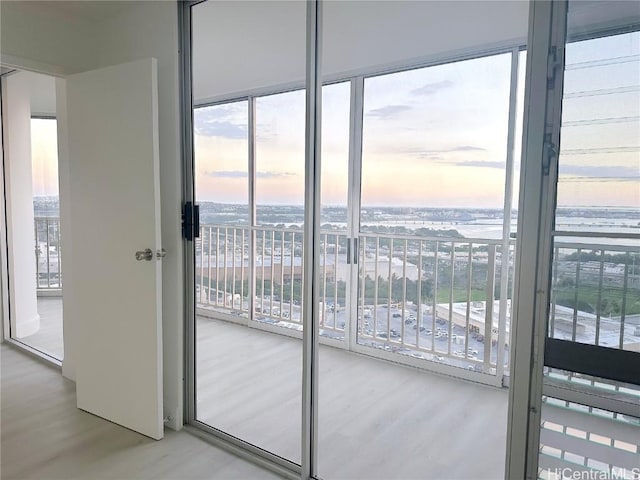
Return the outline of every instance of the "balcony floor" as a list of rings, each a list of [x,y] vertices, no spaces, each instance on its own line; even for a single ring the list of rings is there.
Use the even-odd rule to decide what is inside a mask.
[[[319,402],[318,463],[320,476],[329,479],[453,478],[493,479],[503,477],[508,396],[506,391],[416,369],[322,345],[319,354]],[[197,419],[296,462],[300,461],[300,441],[302,353],[301,342],[296,339],[205,317],[197,317]],[[22,340],[35,347],[42,347],[53,353],[56,345],[62,345],[61,298],[39,298],[41,331]]]
[[[503,478],[508,397],[507,391],[439,375],[322,345],[319,354],[319,475],[323,478],[455,478]],[[300,440],[302,352],[300,340],[199,316],[197,324],[197,418],[204,422],[296,462],[300,460]]]

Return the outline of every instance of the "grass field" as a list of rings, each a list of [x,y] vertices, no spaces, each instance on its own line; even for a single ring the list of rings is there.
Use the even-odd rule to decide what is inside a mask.
[[[602,315],[609,315],[618,316],[622,314],[623,294],[623,290],[619,287],[604,287],[600,295],[600,308],[598,308],[598,286],[580,286],[577,293],[577,309],[594,314],[598,312]],[[566,288],[559,288],[554,291],[555,297],[555,302],[560,305],[573,308],[576,303],[575,298],[576,293],[574,287],[568,287]],[[628,289],[626,295],[625,315],[640,314],[640,290],[636,289]]]

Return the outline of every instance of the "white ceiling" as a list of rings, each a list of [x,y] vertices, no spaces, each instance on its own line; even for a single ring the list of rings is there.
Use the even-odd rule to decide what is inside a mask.
[[[410,1],[342,0],[325,2],[323,8],[323,72],[328,77],[373,70],[400,63],[413,63],[425,59],[523,42],[527,34],[528,3],[523,1]],[[211,0],[193,7],[194,94],[198,102],[303,80],[305,64],[305,3],[298,1],[244,1]]]
[[[500,46],[525,44],[528,31],[529,2],[519,0],[491,1],[419,1],[342,0],[324,2],[322,72],[329,78],[379,71],[394,66],[424,63],[444,57],[454,57],[464,52],[478,52]],[[305,63],[305,4],[299,1],[257,1],[209,0],[193,7],[193,78],[196,103],[219,100],[275,87],[303,83]],[[570,33],[581,33],[640,22],[640,1],[613,0],[607,1],[575,0],[570,3],[568,25]]]

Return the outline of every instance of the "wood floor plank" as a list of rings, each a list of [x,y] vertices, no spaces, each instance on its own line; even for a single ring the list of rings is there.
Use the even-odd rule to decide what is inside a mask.
[[[160,479],[173,480],[220,479],[275,479],[277,476],[216,447],[188,433],[167,431],[163,441],[155,441],[76,408],[74,383],[62,378],[58,369],[49,366],[10,346],[1,345],[0,478],[4,480],[96,480],[100,479],[135,480]]]

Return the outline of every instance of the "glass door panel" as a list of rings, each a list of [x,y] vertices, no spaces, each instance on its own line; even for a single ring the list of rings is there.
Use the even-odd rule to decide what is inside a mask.
[[[347,262],[352,282],[346,294],[349,311],[345,317],[345,351],[321,343],[319,354],[318,439],[318,477],[328,478],[497,478],[503,475],[507,396],[500,388],[479,387],[477,382],[500,386],[508,353],[508,332],[514,242],[509,237],[512,221],[513,142],[516,104],[517,48],[490,55],[488,46],[502,38],[526,37],[527,4],[479,4],[475,23],[462,26],[455,9],[431,2],[325,2],[323,14],[323,74],[328,78],[351,77],[351,166],[348,196],[352,223],[347,222]],[[461,34],[449,32],[443,45],[442,25]],[[323,140],[331,123],[323,119]],[[449,376],[436,376],[430,369]],[[328,154],[323,150],[323,167]]]
[[[575,478],[633,478],[637,473],[640,444],[638,412],[640,397],[639,343],[640,287],[637,266],[640,260],[640,237],[637,231],[640,212],[640,32],[629,24],[629,17],[638,14],[637,4],[590,5],[570,1],[568,13],[568,41],[565,50],[564,89],[562,101],[561,140],[559,155],[551,275],[551,290],[540,429],[539,477],[546,479]],[[580,40],[572,41],[577,32]],[[604,22],[610,27],[602,31]]]
[[[300,227],[304,187],[304,100],[306,12],[304,2],[227,2],[209,1],[192,6],[192,41],[195,153],[195,198],[201,209],[201,236],[196,242],[195,275],[196,279],[195,374],[196,420],[290,462],[301,463],[302,345],[300,341],[300,294],[302,231]]]

